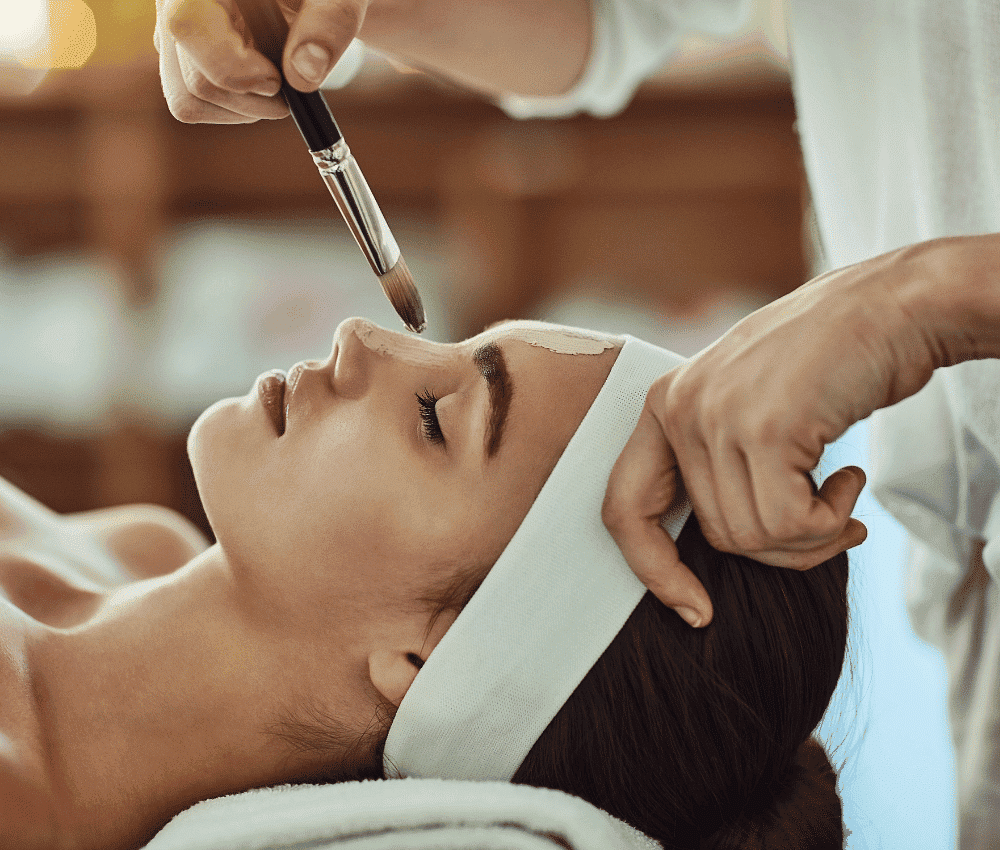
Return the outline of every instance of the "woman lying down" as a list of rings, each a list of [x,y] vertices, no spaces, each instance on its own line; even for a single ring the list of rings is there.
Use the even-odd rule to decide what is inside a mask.
[[[437,344],[353,319],[339,325],[330,358],[262,376],[246,396],[213,404],[191,429],[189,451],[201,497],[218,542],[210,547],[179,517],[163,510],[123,508],[62,518],[6,484],[0,494],[1,655],[0,663],[0,847],[80,850],[140,847],[175,814],[201,800],[261,786],[407,775],[510,780],[576,794],[671,847],[838,848],[844,846],[836,777],[821,746],[811,737],[837,684],[847,640],[846,555],[804,572],[771,568],[709,548],[692,516],[677,539],[681,556],[707,588],[716,614],[709,628],[694,630],[639,585],[601,523],[600,508],[608,473],[639,414],[648,385],[681,358],[636,340],[528,322],[506,323],[458,345]],[[687,513],[681,505],[667,527],[674,536]]]

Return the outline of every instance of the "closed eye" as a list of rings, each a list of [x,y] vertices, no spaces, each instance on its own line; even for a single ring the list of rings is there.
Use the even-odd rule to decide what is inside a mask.
[[[422,430],[425,437],[431,444],[444,444],[445,440],[436,411],[436,404],[439,398],[425,388],[423,392],[416,394],[422,426]]]

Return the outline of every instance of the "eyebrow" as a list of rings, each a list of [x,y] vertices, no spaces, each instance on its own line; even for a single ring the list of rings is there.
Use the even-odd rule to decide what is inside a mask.
[[[491,459],[497,452],[501,443],[514,390],[502,350],[494,341],[478,347],[473,355],[473,359],[480,373],[487,383],[489,395],[489,410],[485,442],[485,451],[487,459]]]

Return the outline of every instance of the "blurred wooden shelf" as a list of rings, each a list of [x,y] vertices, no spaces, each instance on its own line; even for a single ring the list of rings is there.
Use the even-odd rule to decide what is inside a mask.
[[[473,331],[502,312],[525,311],[578,274],[610,275],[658,304],[690,297],[689,289],[713,281],[737,281],[772,296],[796,287],[806,276],[801,246],[802,178],[790,88],[780,72],[759,68],[706,85],[685,78],[648,85],[622,114],[614,118],[519,122],[506,118],[494,105],[412,74],[378,87],[360,85],[329,93],[328,98],[367,177],[387,214],[400,208],[437,219],[455,244],[455,291],[464,293],[459,329]],[[116,260],[126,289],[138,303],[155,297],[156,279],[149,261],[162,237],[181,221],[218,216],[269,218],[291,215],[336,216],[333,205],[289,120],[238,126],[183,125],[168,115],[154,64],[142,61],[126,69],[85,69],[56,76],[29,98],[0,100],[0,237],[15,253],[28,254],[75,246]],[[493,269],[488,280],[476,280],[471,265]]]

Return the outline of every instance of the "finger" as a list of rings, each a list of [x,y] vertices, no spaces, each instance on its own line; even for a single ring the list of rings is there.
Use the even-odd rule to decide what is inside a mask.
[[[651,445],[647,452],[666,451],[673,458],[703,532],[710,544],[727,536],[727,528],[718,506],[711,456],[696,424],[691,417],[677,418],[667,400],[671,372],[654,383],[648,393],[640,423],[647,414],[655,420],[659,442]],[[647,453],[646,460],[655,456]]]
[[[749,461],[755,499],[764,534],[759,546],[760,551],[783,548],[793,551],[809,551],[831,544],[845,529],[851,511],[837,510],[815,493],[810,477],[780,449],[764,449]]]
[[[716,477],[713,470],[712,460],[705,445],[696,434],[691,434],[686,441],[675,442],[673,450],[677,456],[678,470],[694,512],[697,515],[702,532],[709,544],[716,548],[721,548],[716,544],[728,540],[728,529],[716,497]]]
[[[743,553],[752,553],[763,546],[767,540],[757,507],[755,493],[746,455],[736,445],[728,447],[723,444],[717,447],[714,455],[710,457],[711,477],[721,529],[710,526],[706,531],[706,523],[699,517],[706,539],[716,548]],[[721,545],[715,544],[716,537]]]
[[[206,78],[194,64],[182,46],[177,45],[177,58],[187,90],[200,101],[220,108],[241,118],[243,122],[265,119],[273,120],[283,118],[289,114],[288,106],[280,95],[268,97],[253,93],[235,93],[229,90],[220,88]]]
[[[245,39],[233,24],[234,9],[220,0],[168,0],[165,15],[170,33],[180,49],[194,68],[217,89],[243,94],[252,92],[266,97],[276,95],[280,86],[280,78],[277,68],[259,52],[247,46]]]
[[[629,564],[646,586],[663,604],[672,609],[690,625],[698,628],[706,626],[711,622],[714,613],[712,604],[707,592],[699,580],[680,559],[675,543],[661,526],[658,519],[650,521],[631,521],[625,527],[619,544]]]
[[[300,91],[309,92],[318,88],[360,29],[367,6],[367,0],[330,0],[311,2],[306,1],[291,25],[283,56],[283,69],[289,84]]]
[[[660,518],[671,506],[676,490],[677,463],[674,454],[657,421],[645,408],[640,415],[637,424],[612,468],[603,506],[603,518],[614,536],[615,529],[621,522],[638,517],[643,519]]]
[[[811,569],[843,552],[864,542],[867,536],[867,530],[863,523],[854,518],[850,518],[841,534],[828,543],[810,550],[796,551],[785,549],[772,549],[755,553],[751,556],[761,563],[776,567],[800,570]]]
[[[863,470],[855,466],[848,466],[836,471],[826,478],[819,490],[818,497],[827,503],[837,516],[848,517],[853,511],[866,482],[866,477]]]
[[[868,537],[865,525],[850,515],[866,482],[865,473],[857,466],[848,466],[828,476],[814,498],[827,504],[834,515],[843,519],[843,524],[832,540],[798,551],[786,548],[783,556],[779,555],[780,546],[767,552],[755,555],[756,559],[770,558],[769,563],[796,569],[808,569],[845,550],[861,544]],[[781,559],[785,563],[776,563]]]
[[[219,124],[247,123],[257,120],[214,105],[197,97],[188,90],[179,63],[175,45],[172,39],[164,37],[161,41],[161,49],[159,64],[162,89],[170,112],[178,120],[184,123],[214,123]]]
[[[612,470],[602,513],[605,523],[621,549],[630,567],[641,581],[665,604],[673,608],[690,623],[708,624],[712,615],[711,602],[700,582],[681,562],[674,542],[660,525],[660,518],[672,504],[678,483],[676,460],[659,424],[649,411],[644,409],[638,423]]]

